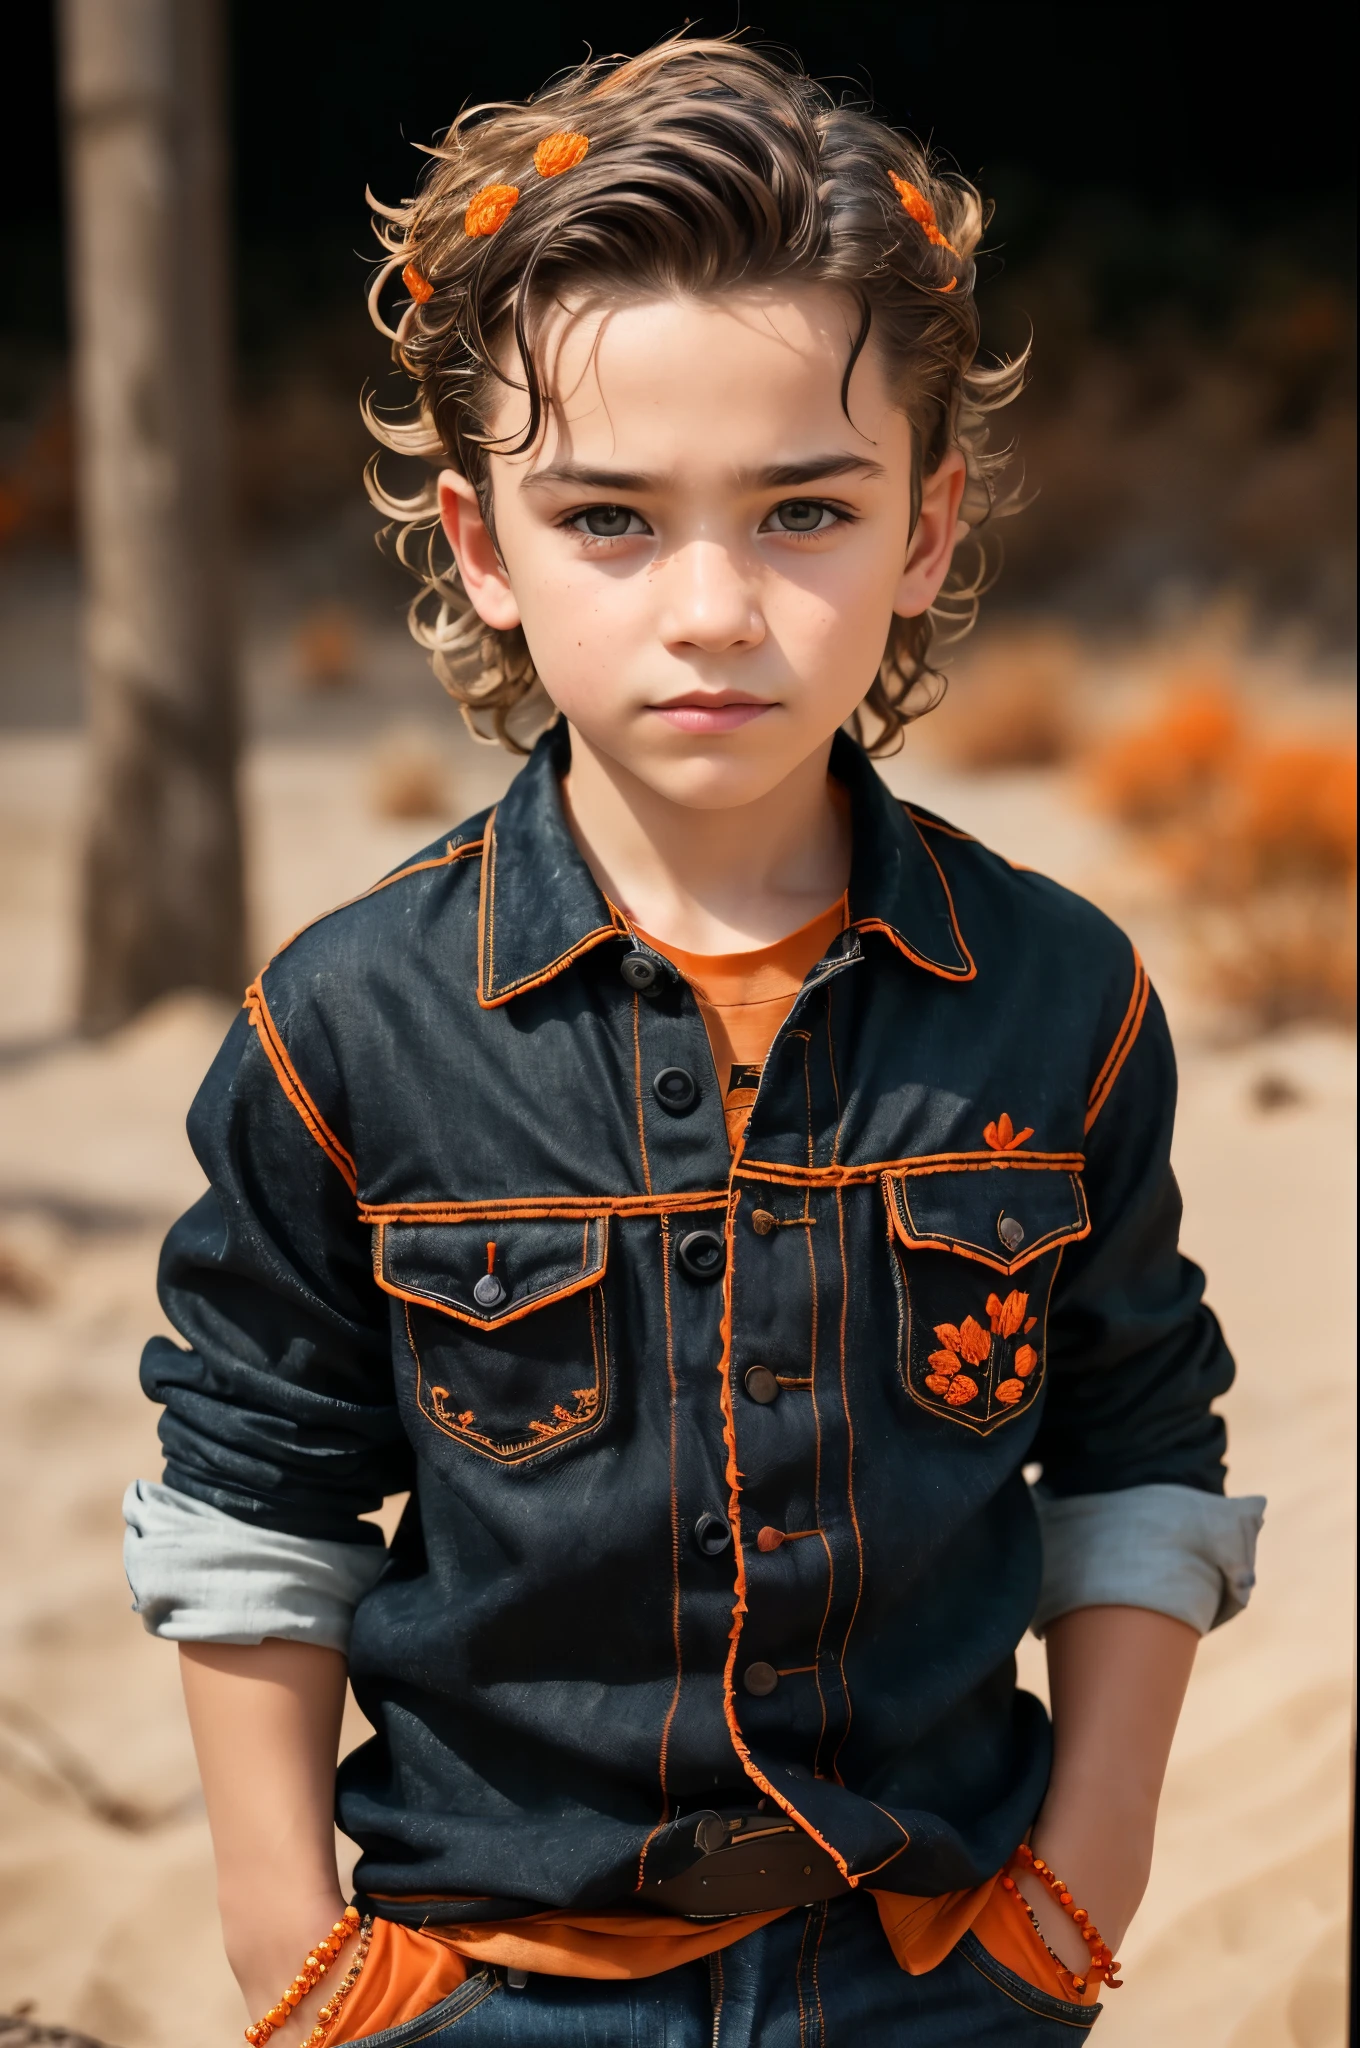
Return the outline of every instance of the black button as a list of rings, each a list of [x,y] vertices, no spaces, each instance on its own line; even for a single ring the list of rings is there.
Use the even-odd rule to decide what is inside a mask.
[[[655,1077],[652,1084],[654,1094],[662,1107],[673,1114],[683,1114],[689,1111],[699,1099],[699,1087],[693,1076],[685,1069],[673,1066],[662,1069]]]
[[[699,1516],[694,1526],[694,1539],[699,1549],[707,1556],[717,1556],[729,1547],[731,1540],[730,1527],[724,1518],[714,1512],[705,1512]]]
[[[724,1238],[714,1230],[702,1229],[686,1233],[677,1244],[677,1260],[681,1268],[690,1278],[701,1281],[712,1281],[721,1277],[726,1263],[726,1248]]]
[[[767,1405],[777,1400],[780,1390],[776,1375],[767,1367],[759,1365],[749,1368],[744,1377],[744,1387],[749,1398],[762,1405]]]
[[[742,1682],[745,1690],[754,1696],[761,1697],[767,1696],[775,1690],[779,1681],[779,1674],[772,1665],[763,1661],[757,1661],[748,1666],[743,1674]]]
[[[506,1290],[499,1278],[490,1272],[481,1276],[475,1284],[472,1291],[475,1302],[484,1308],[490,1309],[499,1305],[506,1297]]]
[[[751,1215],[751,1221],[752,1227],[756,1233],[763,1236],[769,1234],[776,1228],[777,1218],[769,1211],[763,1208],[756,1208]]]
[[[1004,1247],[1012,1253],[1016,1250],[1025,1237],[1024,1227],[1016,1218],[1002,1214],[997,1225],[998,1236]]]
[[[636,991],[643,993],[653,990],[659,981],[661,970],[656,962],[646,954],[639,951],[632,951],[625,955],[620,963],[620,973],[625,982]]]

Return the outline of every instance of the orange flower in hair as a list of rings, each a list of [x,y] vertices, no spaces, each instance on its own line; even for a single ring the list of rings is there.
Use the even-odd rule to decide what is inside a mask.
[[[940,230],[933,205],[915,184],[893,172],[889,172],[891,182],[896,189],[903,208],[922,229],[931,244],[944,249],[955,256],[959,253]]]
[[[418,269],[413,262],[408,262],[402,272],[402,279],[416,304],[424,304],[433,296],[435,287]]]
[[[470,237],[480,237],[495,233],[504,225],[520,196],[518,186],[495,183],[480,188],[469,201],[464,217],[464,231]]]
[[[565,131],[551,134],[540,141],[534,153],[533,164],[539,176],[546,179],[558,176],[575,167],[585,158],[590,146],[589,139],[579,132]]]

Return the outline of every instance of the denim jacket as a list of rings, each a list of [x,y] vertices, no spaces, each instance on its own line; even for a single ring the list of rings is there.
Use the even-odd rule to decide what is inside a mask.
[[[359,1843],[358,1902],[419,1922],[613,1906],[644,1896],[651,1845],[677,1812],[774,1800],[828,1848],[849,1880],[922,1895],[974,1885],[1004,1863],[1041,1804],[1051,1756],[1045,1711],[1015,1684],[1014,1649],[1036,1610],[1041,1550],[1026,1465],[1056,1500],[1152,1485],[1222,1494],[1224,1427],[1210,1409],[1233,1368],[1195,1267],[1177,1251],[1180,1202],[1169,1164],[1176,1077],[1164,1016],[1130,942],[1090,904],[891,795],[857,746],[838,737],[830,765],[849,795],[854,836],[848,927],[809,975],[769,1053],[744,1138],[732,1156],[707,1034],[692,992],[603,899],[570,835],[559,798],[569,739],[560,725],[547,733],[501,803],[292,940],[256,982],[193,1106],[189,1129],[210,1188],[168,1236],[161,1299],[188,1348],[153,1339],[142,1383],[162,1404],[167,1486],[257,1528],[348,1544],[378,1533],[357,1517],[411,1489],[389,1560],[354,1616],[350,1679],[376,1734],[340,1767],[338,1824]]]

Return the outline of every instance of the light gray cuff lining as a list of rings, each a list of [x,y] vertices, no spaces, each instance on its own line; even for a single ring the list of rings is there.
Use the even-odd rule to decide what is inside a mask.
[[[1203,1635],[1244,1609],[1255,1581],[1255,1545],[1266,1507],[1264,1496],[1225,1498],[1174,1484],[1152,1484],[1106,1493],[1060,1498],[1047,1497],[1039,1486],[1031,1489],[1043,1536],[1044,1568],[1040,1597],[1032,1627],[1038,1636],[1058,1617],[1079,1608],[1098,1605],[1138,1606],[1184,1621]]]
[[[268,1638],[303,1641],[347,1652],[354,1609],[381,1574],[387,1555],[385,1548],[300,1537],[247,1524],[204,1502],[153,1482],[135,1481],[124,1496],[124,1563],[136,1610],[150,1633],[170,1640],[254,1644]]]

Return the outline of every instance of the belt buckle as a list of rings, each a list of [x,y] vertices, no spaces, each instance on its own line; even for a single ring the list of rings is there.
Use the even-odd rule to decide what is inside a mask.
[[[647,1854],[641,1902],[690,1918],[714,1919],[804,1905],[848,1891],[850,1887],[831,1856],[795,1822],[763,1799],[756,1811],[699,1810],[672,1823],[653,1844]]]

